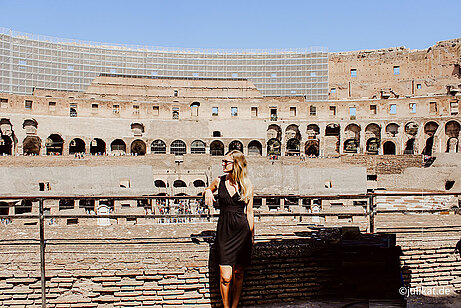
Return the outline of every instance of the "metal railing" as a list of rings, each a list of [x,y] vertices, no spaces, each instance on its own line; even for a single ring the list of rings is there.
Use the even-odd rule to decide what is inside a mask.
[[[45,219],[77,219],[81,218],[122,219],[136,219],[140,218],[163,219],[174,218],[179,223],[188,221],[192,218],[197,218],[202,221],[212,221],[212,218],[218,217],[219,213],[212,208],[204,206],[202,197],[197,196],[76,196],[7,196],[0,197],[0,201],[9,201],[26,200],[38,202],[38,214],[28,214],[0,215],[2,221],[14,219],[38,219],[39,226],[40,264],[42,307],[46,307],[45,250],[46,246],[45,231]],[[341,195],[255,195],[255,207],[254,216],[258,218],[265,217],[288,217],[299,218],[300,223],[303,217],[331,217],[344,215],[367,218],[367,231],[375,234],[375,222],[376,216],[381,214],[430,213],[453,212],[461,215],[459,209],[461,192],[423,192],[421,193],[376,193]],[[106,205],[115,201],[134,200],[143,205],[151,208],[154,214],[120,214],[116,213],[92,214],[64,214],[52,215],[45,212],[45,204],[46,200],[87,200],[100,201]],[[457,205],[450,208],[434,209],[395,209],[377,210],[376,205],[376,197],[398,196],[402,197],[409,196],[423,197],[434,196],[452,196],[458,199]],[[349,199],[360,200],[365,203],[356,206],[361,207],[361,211],[354,212],[334,211],[330,212],[314,211],[311,207],[320,206],[323,200],[347,200]],[[177,208],[181,201],[185,201],[184,206],[192,205],[196,207],[189,212],[181,211],[172,214],[172,208]],[[308,208],[310,204],[310,211],[285,211],[295,206]],[[159,208],[168,207],[167,213],[160,214]],[[270,207],[275,207],[278,212],[266,211]],[[0,244],[6,241],[0,239]],[[309,205],[304,204],[309,200]],[[178,219],[185,218],[185,220]]]

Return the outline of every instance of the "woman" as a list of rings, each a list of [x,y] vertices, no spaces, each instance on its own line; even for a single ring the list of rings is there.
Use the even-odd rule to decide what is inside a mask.
[[[249,264],[254,235],[253,196],[253,187],[247,176],[247,162],[243,153],[237,150],[233,150],[227,154],[222,161],[223,170],[226,174],[215,179],[205,191],[205,205],[212,206],[214,201],[213,192],[218,191],[220,213],[217,228],[216,240],[215,244],[217,248],[220,272],[220,289],[224,308],[237,308],[242,289],[244,268]]]

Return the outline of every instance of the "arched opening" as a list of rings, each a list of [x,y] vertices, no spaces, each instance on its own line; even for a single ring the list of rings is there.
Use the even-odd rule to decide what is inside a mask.
[[[37,121],[34,119],[25,119],[23,123],[23,129],[25,129],[27,135],[32,135],[36,134],[36,132],[38,125]]]
[[[327,125],[325,131],[325,136],[340,136],[340,125],[335,123],[331,123]]]
[[[154,186],[158,188],[166,188],[166,183],[164,181],[160,180],[155,180],[154,182]]]
[[[328,157],[331,156],[335,156],[339,154],[340,150],[340,125],[335,123],[331,123],[326,126],[325,131],[324,146],[325,150],[324,155]]]
[[[206,146],[205,142],[204,142],[200,140],[196,140],[191,143],[191,154],[205,154],[206,152]]]
[[[391,123],[386,126],[386,133],[391,137],[395,137],[399,132],[399,125],[395,123]]]
[[[0,138],[0,155],[11,155],[12,153],[12,147],[13,143],[10,137],[6,135],[1,135]]]
[[[37,136],[28,136],[24,139],[23,144],[23,151],[24,155],[40,155],[41,143],[41,139]]]
[[[292,138],[287,141],[287,147],[286,156],[299,156],[300,152],[300,143],[298,139],[296,138]]]
[[[282,135],[282,131],[281,127],[275,124],[272,124],[268,126],[267,133],[267,139],[276,139],[281,140]]]
[[[261,156],[262,154],[262,145],[259,141],[255,140],[252,140],[248,145],[248,155],[257,156]]]
[[[453,153],[457,153],[459,148],[459,137],[461,126],[457,121],[450,121],[446,123],[445,128],[445,133],[448,138],[446,152]]]
[[[186,183],[184,181],[180,180],[175,180],[173,183],[173,187],[187,187]]]
[[[120,139],[115,139],[111,144],[111,152],[120,153],[126,153],[126,145],[124,141]]]
[[[146,145],[144,141],[137,139],[138,140],[134,140],[131,145],[131,152],[133,155],[140,156],[144,156],[146,153]]]
[[[224,154],[224,145],[221,141],[217,140],[214,140],[210,145],[210,154],[213,156],[223,156]]]
[[[166,145],[164,141],[157,139],[158,140],[154,140],[151,144],[151,153],[154,154],[166,154]]]
[[[433,152],[434,140],[434,136],[439,126],[436,122],[432,121],[429,122],[424,125],[424,130],[426,137],[427,135],[425,147],[422,153],[423,155],[432,156]]]
[[[357,140],[355,139],[349,139],[344,142],[344,152],[349,153],[357,153],[358,151],[359,144]]]
[[[243,153],[243,145],[240,141],[236,140],[232,141],[229,145],[229,151],[236,150],[237,150]]]
[[[131,130],[135,137],[136,136],[142,136],[142,135],[144,132],[144,125],[141,123],[132,123],[131,126]]]
[[[425,148],[424,148],[422,153],[423,155],[432,156],[432,152],[434,140],[434,137],[432,136],[426,139],[426,143]]]
[[[92,140],[90,144],[90,154],[95,155],[102,155],[106,153],[106,144],[102,139],[96,138]]]
[[[176,140],[172,142],[170,146],[170,154],[178,155],[182,155],[186,154],[186,144],[181,140]]]
[[[296,139],[299,141],[301,140],[301,136],[298,125],[292,124],[288,126],[285,131],[285,140]]]
[[[361,127],[356,124],[352,123],[352,124],[347,125],[345,129],[345,137],[346,141],[344,144],[344,151],[347,153],[358,153],[359,151],[359,144]]]
[[[395,144],[391,141],[386,141],[383,145],[383,154],[386,155],[395,155],[396,153],[396,148]]]
[[[194,187],[206,187],[206,185],[204,181],[202,180],[195,180],[193,183]]]
[[[78,138],[74,138],[69,144],[69,154],[84,153],[85,153],[85,143],[82,139]]]
[[[199,102],[194,102],[190,105],[191,111],[191,116],[194,117],[198,117],[199,114],[199,110],[200,104]]]
[[[308,140],[305,144],[305,155],[309,157],[318,157],[319,155],[319,141],[317,140]]]
[[[448,139],[447,144],[447,148],[446,152],[451,153],[457,153],[459,148],[458,146],[459,142],[458,138],[452,137]]]
[[[51,134],[47,139],[45,144],[46,148],[46,154],[49,155],[62,155],[63,149],[63,145],[64,141],[59,134]]]
[[[379,125],[374,123],[371,123],[367,125],[365,129],[365,135],[366,139],[373,138],[375,138],[379,140],[381,137],[381,129]]]
[[[414,154],[414,150],[415,140],[414,138],[411,138],[407,140],[405,147],[404,154],[410,154],[410,155]]]
[[[316,139],[318,134],[320,134],[320,127],[318,125],[314,124],[309,124],[307,127],[306,134],[308,139]]]
[[[418,132],[418,128],[419,128],[418,124],[412,121],[413,122],[408,122],[405,126],[405,133],[411,136],[416,136]]]
[[[281,142],[277,139],[273,138],[267,141],[267,154],[268,156],[273,155],[281,155]]]
[[[375,137],[374,137],[367,139],[367,149],[366,149],[368,154],[378,154],[379,148],[379,139]]]

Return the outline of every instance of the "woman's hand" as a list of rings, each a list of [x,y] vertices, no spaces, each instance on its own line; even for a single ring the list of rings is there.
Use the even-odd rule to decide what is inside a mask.
[[[205,205],[209,206],[209,207],[213,206],[213,202],[215,202],[216,201],[211,190],[212,189],[206,189],[205,192]]]

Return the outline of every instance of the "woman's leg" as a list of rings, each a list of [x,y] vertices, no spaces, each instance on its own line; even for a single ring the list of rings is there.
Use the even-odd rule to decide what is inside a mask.
[[[220,271],[220,289],[224,308],[230,308],[230,302],[229,304],[230,299],[229,297],[230,285],[232,278],[232,266],[228,265],[219,265]]]
[[[244,270],[243,266],[235,265],[233,269],[232,293],[232,308],[237,308],[242,290],[244,274]]]

